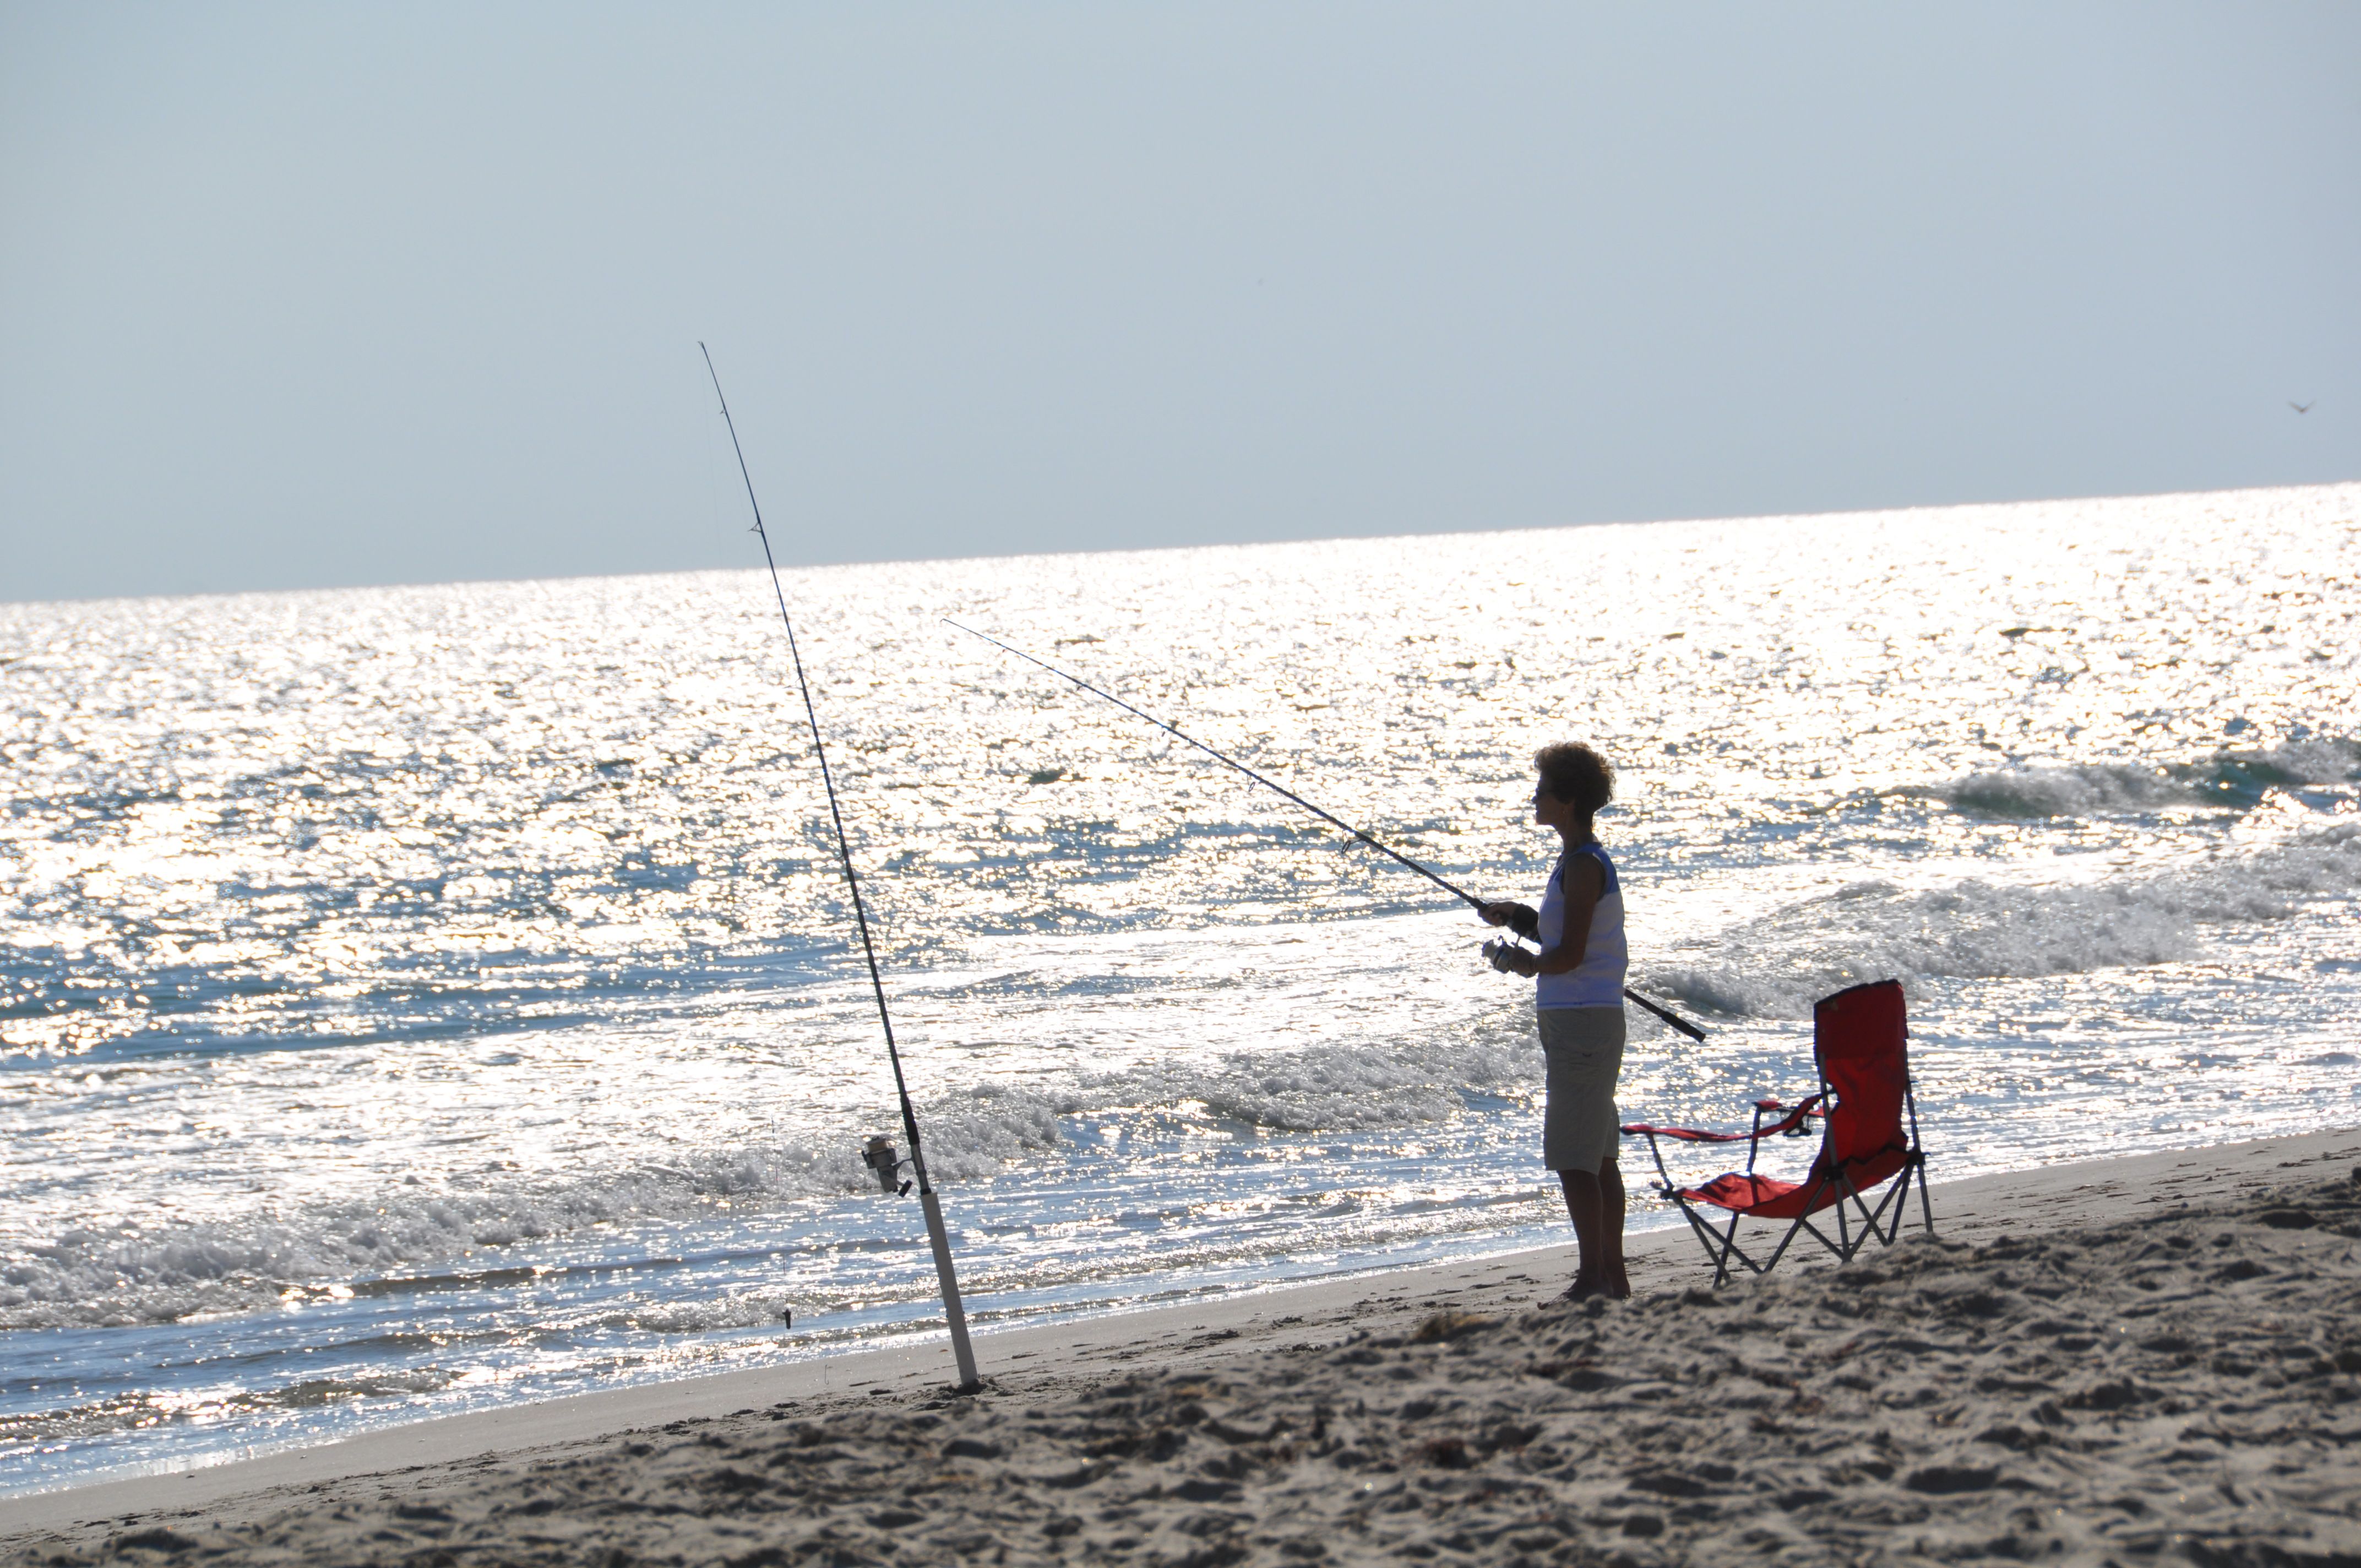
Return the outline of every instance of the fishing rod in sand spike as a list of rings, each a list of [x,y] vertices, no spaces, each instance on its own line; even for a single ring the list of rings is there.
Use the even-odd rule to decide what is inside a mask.
[[[1235,759],[1179,729],[1173,725],[1034,655],[980,630],[944,617],[945,623],[973,635],[1148,721],[1280,795],[1479,911],[1486,902],[1373,837]],[[1695,1040],[1704,1041],[1704,1031],[1668,1009],[1626,988],[1622,995],[1668,1025]]]
[[[870,927],[813,702],[773,553],[742,452],[708,349],[701,340],[699,345],[708,368],[749,499],[787,640],[828,801],[842,875],[847,884],[892,1071],[912,1168],[932,1248],[962,1393],[981,1387],[967,1329],[950,1248],[938,1195],[929,1183],[914,1109],[906,1087]],[[895,1193],[899,1166],[888,1137],[871,1137],[862,1156],[885,1193]],[[910,1183],[901,1182],[897,1191],[907,1192]]]

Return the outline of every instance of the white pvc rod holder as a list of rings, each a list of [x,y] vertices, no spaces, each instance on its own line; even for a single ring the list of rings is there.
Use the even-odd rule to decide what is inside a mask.
[[[930,1190],[922,1191],[920,1196],[946,1310],[948,1325],[962,1392],[981,1387],[970,1340],[948,1235],[938,1194]]]

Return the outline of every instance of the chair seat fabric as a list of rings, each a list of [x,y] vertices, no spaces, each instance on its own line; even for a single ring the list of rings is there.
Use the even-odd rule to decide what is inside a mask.
[[[1700,1187],[1682,1190],[1680,1196],[1750,1217],[1767,1219],[1794,1219],[1834,1206],[1846,1196],[1840,1183],[1820,1181],[1817,1167],[1804,1182],[1790,1182],[1768,1176],[1729,1172]],[[1908,1160],[1907,1150],[1887,1150],[1855,1164],[1848,1173],[1855,1190],[1866,1192],[1897,1173]]]
[[[1801,1184],[1771,1177],[1733,1172],[1723,1174],[1700,1187],[1680,1190],[1678,1196],[1742,1214],[1758,1217],[1793,1217],[1803,1211],[1801,1199],[1795,1196],[1804,1191]],[[1773,1207],[1783,1199],[1793,1199],[1786,1212],[1774,1215]]]

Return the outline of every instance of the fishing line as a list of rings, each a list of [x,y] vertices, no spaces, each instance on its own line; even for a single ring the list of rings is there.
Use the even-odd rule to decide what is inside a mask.
[[[1486,902],[1356,827],[1170,723],[1034,655],[980,630],[944,617],[945,623],[973,635],[1144,719],[1276,793],[1480,911]],[[1661,1005],[1626,988],[1622,995],[1672,1027],[1699,1042],[1706,1038],[1703,1030]]]
[[[917,1121],[906,1086],[865,908],[809,687],[775,562],[739,440],[708,348],[701,340],[698,345],[707,363],[743,480],[779,609],[827,796],[841,870],[849,893],[893,1074],[912,1168],[928,1228],[962,1390],[980,1387],[939,1202],[928,1180]],[[882,1188],[893,1191],[893,1174],[898,1167],[887,1144],[879,1158],[882,1140],[873,1138],[863,1161],[878,1175]]]

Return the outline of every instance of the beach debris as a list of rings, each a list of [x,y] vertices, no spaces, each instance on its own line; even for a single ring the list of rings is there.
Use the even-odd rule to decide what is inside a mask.
[[[1489,1327],[1500,1321],[1497,1317],[1468,1312],[1454,1308],[1446,1308],[1433,1314],[1423,1321],[1409,1337],[1411,1343],[1432,1343],[1453,1340],[1473,1332]]]

